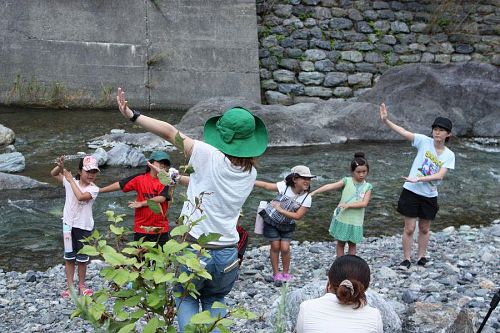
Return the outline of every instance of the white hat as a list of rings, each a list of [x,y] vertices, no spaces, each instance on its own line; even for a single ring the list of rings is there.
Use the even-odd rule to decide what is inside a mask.
[[[291,170],[291,173],[296,174],[301,177],[308,178],[313,178],[317,176],[311,174],[310,169],[306,166],[300,165],[296,165],[298,166],[294,166]]]
[[[100,171],[97,160],[92,156],[85,156],[83,160],[83,165],[82,169],[85,171],[96,170]]]

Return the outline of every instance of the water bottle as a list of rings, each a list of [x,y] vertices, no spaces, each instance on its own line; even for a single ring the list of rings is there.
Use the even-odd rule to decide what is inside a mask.
[[[63,223],[63,231],[64,247],[64,251],[67,253],[69,253],[73,251],[72,243],[71,228],[72,230],[71,226],[70,226],[65,223]]]

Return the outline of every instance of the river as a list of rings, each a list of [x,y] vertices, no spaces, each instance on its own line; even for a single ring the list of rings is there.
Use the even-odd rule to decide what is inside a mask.
[[[129,132],[141,132],[140,128],[122,118],[117,110],[90,111],[0,108],[0,123],[16,132],[16,149],[26,157],[26,169],[18,174],[51,184],[48,188],[25,190],[3,190],[0,194],[0,268],[7,270],[42,270],[62,262],[62,236],[61,219],[64,202],[63,188],[49,176],[57,155],[74,155],[78,152],[93,153],[86,143],[93,138],[109,133],[111,129],[123,129]],[[367,179],[374,187],[372,199],[366,211],[365,224],[365,237],[400,234],[403,226],[402,217],[394,210],[403,182],[400,177],[407,174],[416,151],[406,142],[351,142],[346,144],[280,148],[271,148],[260,158],[259,179],[275,182],[281,180],[292,166],[299,164],[308,165],[313,173],[319,176],[312,183],[313,189],[326,183],[335,181],[350,175],[349,166],[355,152],[364,151],[370,165],[370,172]],[[456,170],[450,171],[439,191],[440,210],[430,229],[437,231],[451,225],[487,225],[500,217],[500,204],[498,199],[500,178],[499,153],[498,145],[485,149],[465,139],[452,138],[449,147],[456,153]],[[312,208],[299,224],[294,238],[300,241],[331,240],[328,231],[331,215],[340,198],[340,192],[327,192],[314,198]],[[94,216],[97,228],[103,230],[108,227],[104,213],[107,209],[126,214],[126,224],[131,226],[133,221],[133,211],[127,207],[127,202],[134,199],[134,194],[116,192],[99,195],[94,206]],[[274,194],[255,188],[244,206],[242,224],[250,233],[250,245],[266,244],[263,238],[252,233],[256,209],[260,200],[271,200]],[[103,186],[132,174],[140,172],[143,168],[103,167],[97,177],[96,185]],[[181,204],[180,194],[185,190],[179,185],[168,215],[172,221],[178,217]],[[155,117],[175,123],[181,119],[182,112],[166,111],[150,113]],[[185,164],[182,155],[177,152],[171,152],[174,165]],[[76,172],[76,160],[69,162],[69,168]]]

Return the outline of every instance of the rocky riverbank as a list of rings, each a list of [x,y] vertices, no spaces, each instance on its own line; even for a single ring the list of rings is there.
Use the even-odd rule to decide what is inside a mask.
[[[408,270],[401,270],[397,266],[401,259],[401,248],[400,235],[366,239],[359,247],[359,255],[367,260],[372,270],[372,281],[370,289],[385,300],[401,320],[400,332],[440,332],[454,321],[460,310],[466,310],[474,322],[476,330],[488,311],[491,299],[500,286],[500,220],[495,220],[490,227],[474,228],[463,226],[457,230],[452,227],[432,234],[429,249],[430,262],[426,268],[413,266]],[[74,307],[71,301],[61,299],[59,295],[65,284],[64,267],[59,265],[44,272],[0,272],[0,332],[93,332],[92,328],[80,319],[68,319]],[[228,299],[230,305],[240,304],[258,314],[259,320],[248,322],[239,322],[233,332],[272,332],[272,313],[274,301],[279,298],[281,287],[272,283],[267,247],[248,249],[240,277]],[[335,246],[334,242],[305,243],[299,244],[294,241],[292,249],[292,272],[296,278],[289,284],[289,293],[300,293],[312,284],[322,285],[326,281],[326,272],[332,262]],[[91,287],[97,289],[104,284],[98,273],[101,263],[95,260],[89,267],[87,278]],[[496,308],[482,332],[487,333],[500,332],[500,309]],[[289,318],[288,326],[293,325],[293,318]]]

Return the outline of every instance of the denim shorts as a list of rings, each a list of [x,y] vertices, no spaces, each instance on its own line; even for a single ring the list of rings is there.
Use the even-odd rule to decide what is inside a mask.
[[[264,237],[269,241],[275,241],[279,240],[286,241],[291,241],[294,233],[294,231],[281,231],[276,228],[276,227],[271,225],[267,223],[264,223],[263,234]]]
[[[236,246],[226,248],[208,250],[212,258],[201,257],[200,259],[205,266],[205,268],[212,277],[212,280],[200,278],[193,281],[199,294],[199,299],[212,298],[223,298],[230,292],[238,276],[239,270],[239,260]],[[184,290],[181,285],[177,285],[175,289],[181,292]],[[180,270],[189,273],[190,273],[187,267],[183,266]]]
[[[71,260],[71,261],[76,259],[77,262],[85,263],[89,261],[89,256],[84,254],[77,253],[82,249],[84,245],[81,241],[85,238],[89,237],[92,233],[92,231],[85,230],[73,227],[71,230],[72,243],[73,251],[64,253],[64,259],[67,260]]]
[[[414,218],[418,218],[426,220],[434,220],[439,209],[437,201],[437,197],[426,197],[422,196],[403,188],[402,192],[398,201],[397,211],[401,214],[406,217]]]

